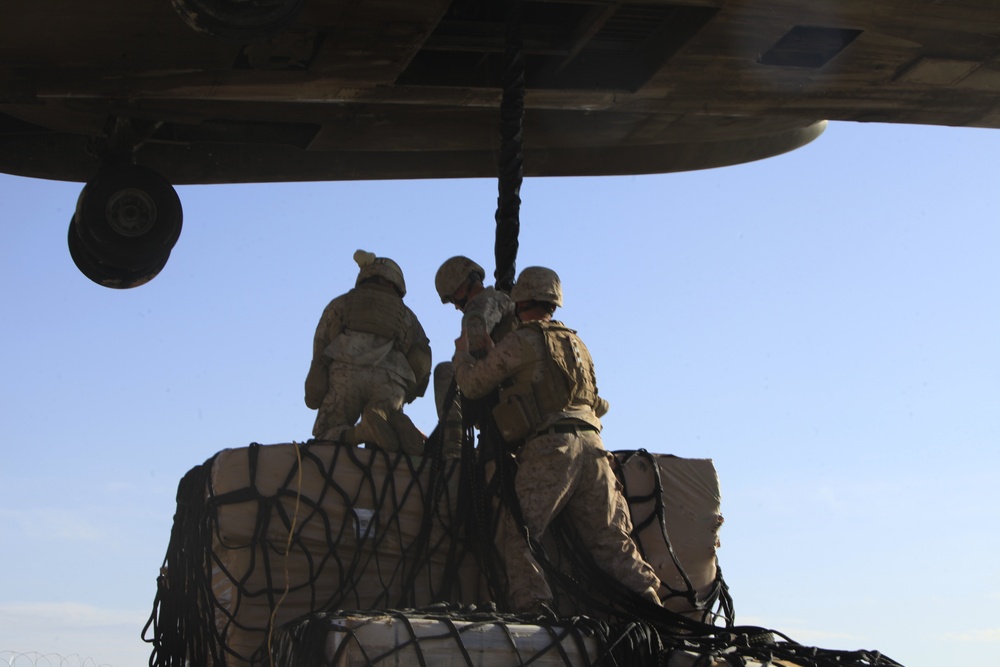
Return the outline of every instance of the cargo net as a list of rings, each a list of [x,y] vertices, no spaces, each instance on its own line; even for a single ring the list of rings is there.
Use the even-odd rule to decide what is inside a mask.
[[[479,657],[504,645],[510,656],[495,664],[553,664],[596,665],[635,664],[736,665],[771,664],[775,659],[802,666],[898,665],[879,653],[833,651],[801,646],[773,630],[735,625],[732,602],[714,554],[719,524],[717,479],[710,461],[682,459],[640,451],[615,452],[618,474],[630,507],[637,546],[664,582],[663,607],[654,606],[607,575],[590,557],[569,522],[555,521],[541,543],[530,541],[532,552],[546,571],[554,596],[550,612],[541,616],[509,614],[505,571],[496,540],[504,512],[519,516],[512,484],[516,464],[488,426],[475,447],[472,428],[466,429],[460,459],[443,457],[440,428],[430,435],[425,456],[418,457],[321,441],[227,449],[187,473],[178,485],[177,509],[152,611],[142,637],[153,645],[150,667],[269,665],[304,667],[392,664],[428,664],[433,655],[450,655],[451,664],[484,665]],[[392,643],[370,635],[387,627],[393,625]],[[532,642],[522,643],[527,627]]]
[[[515,665],[582,667],[598,666],[691,667],[774,666],[897,665],[877,652],[824,650],[800,645],[766,631],[718,630],[712,638],[685,634],[640,620],[615,624],[580,615],[558,619],[521,617],[492,611],[440,605],[436,608],[401,611],[364,611],[342,614],[316,613],[284,626],[277,633],[272,649],[274,664],[289,667],[347,667],[377,665],[453,665],[509,667]]]

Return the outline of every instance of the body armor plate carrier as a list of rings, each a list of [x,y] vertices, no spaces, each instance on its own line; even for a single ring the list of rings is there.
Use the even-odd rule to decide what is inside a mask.
[[[354,288],[347,293],[343,319],[345,329],[372,334],[393,340],[397,349],[405,351],[407,347],[406,307],[397,295],[382,290],[374,289]]]
[[[544,337],[544,357],[539,360],[535,346],[528,341],[523,342],[524,363],[500,390],[500,400],[493,412],[497,424],[508,443],[513,443],[535,432],[550,414],[576,410],[592,410],[597,397],[596,375],[591,354],[575,331],[556,321],[535,321],[520,326],[538,331]],[[535,368],[538,361],[543,362],[544,368],[535,382]]]

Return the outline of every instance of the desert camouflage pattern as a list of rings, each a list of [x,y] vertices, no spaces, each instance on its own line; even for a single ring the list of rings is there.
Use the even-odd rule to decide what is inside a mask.
[[[558,514],[564,511],[592,556],[608,573],[632,590],[641,594],[649,588],[658,591],[661,583],[652,567],[643,559],[631,537],[632,526],[620,484],[614,476],[599,434],[594,431],[578,431],[574,433],[555,433],[538,436],[527,441],[519,453],[515,487],[528,535],[538,541]],[[553,597],[543,571],[533,556],[509,513],[505,513],[505,542],[502,546],[508,579],[509,602],[514,610],[520,612],[537,609],[540,603],[550,603]]]
[[[403,404],[423,395],[430,378],[431,356],[429,342],[416,316],[389,287],[366,283],[332,300],[324,310],[314,336],[312,361],[305,385],[305,403],[318,411],[313,430],[314,437],[322,439],[338,439],[344,429],[354,425],[366,408],[376,408],[388,415],[401,410]],[[349,328],[352,323],[368,330],[360,331]],[[371,311],[362,313],[365,303]]]
[[[345,430],[353,427],[365,410],[375,409],[385,416],[401,411],[404,404],[405,388],[395,373],[383,368],[333,363],[329,365],[328,389],[318,410],[312,433],[315,438],[326,440],[341,440]]]
[[[631,537],[631,525],[619,484],[613,473],[599,434],[601,426],[598,415],[607,411],[607,403],[596,394],[596,377],[591,405],[579,404],[568,391],[565,401],[550,412],[540,414],[538,424],[519,450],[515,487],[527,530],[532,539],[539,541],[555,517],[564,511],[602,567],[637,593],[659,590],[660,582],[651,566],[643,559]],[[560,372],[549,357],[553,350],[573,348],[547,345],[542,326],[521,326],[505,337],[482,360],[461,349],[453,357],[454,372],[461,391],[470,398],[481,398],[495,388],[522,376],[537,386],[547,384],[545,374]],[[543,572],[511,518],[506,516],[501,551],[504,555],[509,585],[509,601],[515,611],[535,611],[538,604],[551,602],[552,594]],[[545,432],[557,424],[562,428],[577,427],[569,432]],[[546,322],[552,328],[566,328],[557,322]]]
[[[500,385],[523,387],[526,394],[545,393],[544,400],[537,402],[546,409],[539,413],[533,432],[540,432],[558,422],[575,421],[586,423],[600,430],[601,426],[599,416],[607,412],[608,402],[598,395],[595,376],[587,386],[588,402],[578,401],[575,393],[562,389],[561,396],[553,395],[559,385],[553,376],[559,372],[549,350],[566,348],[550,348],[541,328],[566,329],[562,323],[554,321],[521,325],[505,337],[483,359],[478,360],[468,351],[456,352],[453,358],[454,372],[462,393],[469,398],[481,398]],[[575,358],[559,360],[563,364],[573,365],[578,362]],[[593,377],[592,362],[586,374]]]
[[[399,297],[385,290],[356,288],[344,295],[344,302],[340,311],[343,330],[374,334],[380,337],[393,340],[401,347],[407,347],[407,340],[411,328],[407,319],[407,308]]]
[[[550,303],[558,307],[563,306],[563,295],[561,281],[556,272],[549,268],[537,266],[531,266],[522,270],[511,291],[511,298],[516,302],[528,301],[532,300]]]
[[[464,309],[462,323],[462,334],[468,337],[474,354],[483,355],[486,351],[482,345],[482,336],[488,332],[493,341],[499,341],[517,325],[513,302],[507,294],[492,287],[484,287],[476,296],[469,300]],[[435,401],[439,420],[444,429],[443,448],[445,457],[460,457],[463,420],[460,395],[457,391],[450,402],[446,405],[447,393],[454,378],[454,370],[451,362],[447,361],[439,364],[434,368],[433,376]]]
[[[479,344],[481,333],[488,333],[494,342],[498,342],[514,328],[516,320],[514,303],[507,294],[492,287],[484,287],[477,295],[469,300],[463,312],[462,325],[463,335],[468,335],[470,340],[470,348],[474,353],[480,349]]]
[[[449,303],[453,295],[459,287],[473,276],[478,277],[478,281],[482,282],[485,278],[485,270],[478,263],[467,257],[459,255],[450,258],[443,263],[435,275],[435,288],[443,303]]]
[[[400,298],[404,297],[406,293],[405,280],[401,269],[395,261],[386,257],[378,257],[373,253],[358,249],[354,254],[354,259],[359,267],[359,273],[356,280],[356,286],[359,286],[369,279],[375,277],[383,278],[394,285]]]

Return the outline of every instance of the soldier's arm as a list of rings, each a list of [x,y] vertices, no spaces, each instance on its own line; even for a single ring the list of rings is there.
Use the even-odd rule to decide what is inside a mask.
[[[328,360],[323,353],[329,343],[328,332],[339,331],[343,328],[338,298],[334,300],[325,308],[315,331],[313,343],[313,353],[305,383],[305,403],[309,409],[319,409],[328,388]]]
[[[505,379],[511,376],[520,365],[521,345],[519,337],[515,335],[509,335],[489,351],[485,358],[477,359],[457,343],[453,362],[457,384],[466,397],[475,399],[483,397],[495,388]]]
[[[406,397],[406,402],[412,402],[416,398],[424,395],[429,382],[432,360],[431,350],[428,341],[425,345],[414,345],[406,357],[415,377],[414,385],[408,389]]]
[[[319,408],[328,389],[328,369],[326,365],[313,359],[307,375],[304,388],[305,392],[304,399],[307,407],[314,410]]]
[[[408,363],[415,377],[415,384],[407,389],[406,402],[412,402],[416,398],[424,395],[429,382],[432,365],[432,354],[429,341],[419,321],[413,312],[407,307],[407,314],[410,324],[408,333],[409,345],[405,355]]]

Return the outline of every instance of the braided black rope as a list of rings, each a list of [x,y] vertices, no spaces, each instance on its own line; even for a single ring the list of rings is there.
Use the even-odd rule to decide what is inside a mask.
[[[509,293],[514,283],[518,247],[520,195],[523,173],[523,125],[525,86],[520,4],[517,0],[513,0],[510,4],[505,43],[505,63],[502,77],[503,91],[500,113],[500,131],[501,143],[498,164],[498,204],[495,216],[496,226],[495,254],[496,268],[494,273],[497,289]]]

